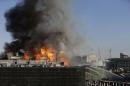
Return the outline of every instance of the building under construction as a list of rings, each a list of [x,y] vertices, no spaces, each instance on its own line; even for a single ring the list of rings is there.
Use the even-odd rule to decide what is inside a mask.
[[[130,76],[129,78],[130,74],[130,57],[129,56],[122,53],[120,53],[120,58],[113,58],[107,59],[106,64],[106,69],[112,72],[113,73],[117,74],[123,77],[123,81],[130,81]]]

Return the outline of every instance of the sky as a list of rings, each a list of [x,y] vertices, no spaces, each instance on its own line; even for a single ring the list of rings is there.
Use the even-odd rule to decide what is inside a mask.
[[[72,6],[75,18],[77,19],[80,24],[79,25],[78,30],[83,37],[87,40],[88,44],[91,48],[91,52],[95,52],[98,56],[100,50],[100,55],[103,57],[108,58],[110,53],[109,52],[110,48],[111,50],[111,57],[118,57],[120,52],[130,55],[130,23],[130,2],[129,4],[128,0],[73,0]],[[3,51],[3,47],[5,42],[10,42],[12,38],[11,38],[10,34],[6,32],[5,26],[5,22],[4,13],[9,9],[15,5],[19,0],[0,0],[0,51]]]
[[[6,24],[5,26],[6,22],[4,15],[6,11],[7,12],[12,6],[16,5],[16,0],[0,0],[0,51],[3,51],[4,43],[6,42],[10,42],[12,38],[11,37],[9,33],[7,32],[6,31],[6,26],[5,28]]]

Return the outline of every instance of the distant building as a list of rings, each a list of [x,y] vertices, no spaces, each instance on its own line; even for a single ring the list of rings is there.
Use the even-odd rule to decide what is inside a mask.
[[[111,58],[106,60],[106,69],[113,72],[118,74],[125,73],[130,73],[130,57],[129,56],[122,53],[120,53],[120,58]]]

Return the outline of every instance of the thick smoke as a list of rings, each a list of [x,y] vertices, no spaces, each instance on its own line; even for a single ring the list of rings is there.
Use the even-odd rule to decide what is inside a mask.
[[[10,49],[15,52],[19,50],[20,48],[24,48],[26,47],[26,43],[30,41],[31,39],[31,31],[34,31],[37,26],[38,22],[40,18],[38,15],[38,14],[35,10],[35,6],[37,2],[36,0],[26,0],[18,4],[13,8],[8,11],[5,15],[7,21],[6,25],[7,27],[7,31],[10,32],[13,37],[14,41],[12,43],[8,44],[5,45],[8,45],[4,48],[6,48],[6,50]]]
[[[69,51],[73,49],[73,47],[76,47],[78,43],[77,40],[77,38],[73,29],[72,25],[71,25],[73,21],[71,17],[71,14],[69,10],[70,8],[69,3],[71,2],[68,0],[24,0],[18,4],[14,7],[9,10],[5,15],[7,21],[6,25],[7,27],[7,31],[10,32],[13,38],[13,42],[9,43],[6,44],[5,48],[5,52],[11,51],[16,52],[20,50],[21,49],[25,50],[29,50],[31,48],[38,48],[44,46],[50,47],[49,46],[53,47],[58,51],[64,50],[66,51],[70,50]]]

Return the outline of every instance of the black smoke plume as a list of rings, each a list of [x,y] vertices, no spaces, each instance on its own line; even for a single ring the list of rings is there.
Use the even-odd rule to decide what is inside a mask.
[[[14,41],[9,44],[6,44],[6,45],[5,49],[7,50],[9,49],[15,52],[19,50],[21,48],[22,48],[26,47],[25,43],[29,41],[30,40],[31,40],[30,32],[34,30],[35,30],[36,27],[38,23],[39,19],[39,15],[35,10],[35,6],[37,2],[37,0],[26,0],[18,4],[13,8],[8,11],[5,15],[7,21],[6,25],[8,33],[9,32],[10,32],[14,40]]]
[[[71,24],[69,11],[68,0],[27,0],[23,0],[14,7],[12,8],[7,12],[6,11],[5,17],[7,22],[6,23],[6,30],[12,34],[13,40],[11,43],[6,43],[5,48],[5,53],[10,51],[15,52],[19,51],[21,49],[25,50],[25,51],[30,49],[31,48],[38,48],[42,46],[46,46],[46,44],[49,44],[56,48],[58,50],[66,50],[67,52],[67,48],[72,48],[72,46],[76,45],[76,42],[74,41],[76,38],[73,32],[74,32],[71,28]]]

